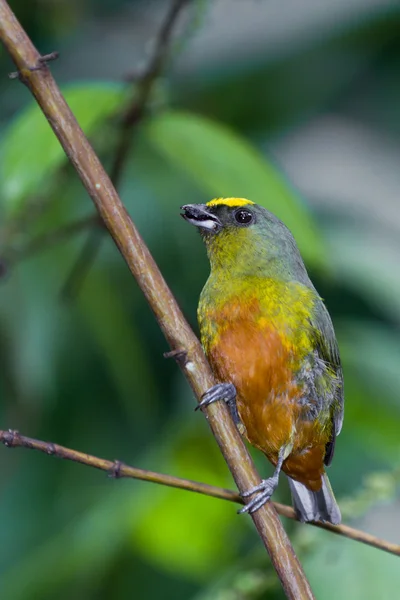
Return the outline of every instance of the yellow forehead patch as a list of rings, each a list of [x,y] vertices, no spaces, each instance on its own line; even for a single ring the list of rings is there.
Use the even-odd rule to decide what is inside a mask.
[[[239,207],[247,205],[252,205],[256,203],[244,198],[215,198],[206,204],[210,207],[224,205],[230,207]]]

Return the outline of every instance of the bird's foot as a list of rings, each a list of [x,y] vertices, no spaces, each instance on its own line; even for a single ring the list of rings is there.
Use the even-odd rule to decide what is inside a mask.
[[[262,480],[260,484],[241,494],[244,499],[254,494],[256,494],[254,498],[247,503],[243,508],[238,511],[238,514],[242,514],[247,513],[252,514],[264,505],[270,499],[278,484],[278,476],[273,476],[267,479]]]
[[[217,401],[224,400],[229,407],[233,420],[238,427],[241,423],[236,404],[236,389],[234,385],[230,383],[222,383],[211,387],[208,391],[203,394],[201,402],[196,406],[195,410],[201,409]]]

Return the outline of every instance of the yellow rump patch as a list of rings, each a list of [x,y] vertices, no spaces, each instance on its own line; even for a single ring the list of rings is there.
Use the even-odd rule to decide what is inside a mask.
[[[224,205],[230,207],[239,207],[247,205],[252,205],[256,203],[244,198],[216,198],[205,204],[210,207]]]

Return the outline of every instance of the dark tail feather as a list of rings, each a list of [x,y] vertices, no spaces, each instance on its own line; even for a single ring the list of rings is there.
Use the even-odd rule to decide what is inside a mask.
[[[322,486],[321,490],[314,492],[308,489],[305,485],[290,478],[288,478],[291,491],[294,508],[298,518],[301,522],[314,521],[326,521],[336,525],[341,522],[341,514],[333,493],[328,477],[324,474],[322,480]]]

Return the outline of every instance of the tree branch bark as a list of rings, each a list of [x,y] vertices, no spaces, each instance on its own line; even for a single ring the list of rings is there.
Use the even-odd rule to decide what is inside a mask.
[[[109,178],[65,101],[46,64],[40,62],[40,55],[21,26],[5,0],[0,0],[0,38],[20,73],[20,78],[27,86],[34,96],[93,201],[100,215],[148,301],[171,348],[185,352],[184,358],[179,361],[182,370],[198,398],[215,383],[201,346],[185,319],[143,240],[127,213]],[[251,516],[279,577],[287,597],[293,600],[303,600],[315,598],[302,568],[272,504],[269,502]],[[214,403],[206,410],[206,417],[241,493],[259,483],[260,478],[224,403]]]
[[[48,455],[75,462],[107,472],[110,477],[117,478],[133,478],[197,493],[237,503],[244,504],[243,499],[237,492],[203,483],[130,466],[118,460],[112,461],[104,459],[50,442],[46,442],[21,435],[18,431],[10,430],[6,431],[0,430],[0,442],[10,448],[21,447],[40,451]],[[400,545],[392,543],[362,531],[346,525],[333,525],[329,523],[316,522],[308,524],[365,544],[395,555],[400,556]],[[298,520],[292,507],[272,501],[277,513],[293,520]]]

